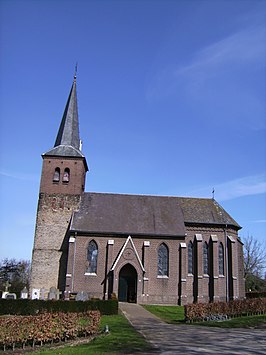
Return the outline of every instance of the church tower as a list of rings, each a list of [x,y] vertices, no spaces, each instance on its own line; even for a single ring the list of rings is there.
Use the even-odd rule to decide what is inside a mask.
[[[76,81],[76,75],[75,75],[55,142],[54,147],[42,155],[43,163],[40,186],[32,260],[32,266],[30,290],[32,298],[39,297],[46,297],[51,287],[59,288],[61,292],[64,288],[64,283],[67,257],[68,235],[69,226],[73,212],[79,208],[81,196],[84,191],[86,173],[88,169],[87,163],[85,158],[81,151],[81,143],[79,135],[78,109],[77,104]]]

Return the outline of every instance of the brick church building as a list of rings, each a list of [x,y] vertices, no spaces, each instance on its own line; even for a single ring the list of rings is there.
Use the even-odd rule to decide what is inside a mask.
[[[76,78],[75,76],[56,139],[54,147],[42,155],[43,160],[32,261],[32,267],[30,291],[33,298],[47,298],[52,289],[66,299],[78,293],[82,292],[92,298],[107,299],[115,295],[121,301],[149,304],[184,304],[196,302],[222,301],[244,297],[243,255],[242,244],[238,237],[239,225],[214,199],[84,192],[86,174],[88,166],[80,145],[76,88]]]

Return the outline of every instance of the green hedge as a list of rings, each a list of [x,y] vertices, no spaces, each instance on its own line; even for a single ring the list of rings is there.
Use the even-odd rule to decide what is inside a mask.
[[[46,312],[52,313],[59,312],[65,312],[63,313],[72,312],[85,312],[91,310],[99,310],[102,315],[110,315],[118,313],[118,300],[105,300],[107,301],[100,300],[80,301],[46,300],[48,301],[40,300],[18,299],[16,300],[0,299],[0,315],[33,315]]]
[[[250,291],[252,292],[247,292],[246,294],[246,298],[250,299],[251,298],[266,298],[266,291]]]

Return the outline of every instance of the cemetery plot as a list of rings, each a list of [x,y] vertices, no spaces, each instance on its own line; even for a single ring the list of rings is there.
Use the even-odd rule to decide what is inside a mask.
[[[0,317],[0,349],[7,350],[8,348],[15,349],[15,347],[20,347],[42,345],[46,343],[50,343],[72,339],[83,336],[90,336],[95,334],[98,332],[100,319],[100,311],[89,311],[85,313],[46,313],[35,316],[4,316]]]

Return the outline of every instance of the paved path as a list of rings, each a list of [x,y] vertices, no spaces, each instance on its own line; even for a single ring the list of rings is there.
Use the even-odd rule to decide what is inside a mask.
[[[173,325],[165,323],[139,305],[128,303],[119,303],[119,308],[134,327],[138,331],[154,346],[154,351],[148,353],[169,355],[172,354],[216,354],[214,355],[223,354],[237,355],[256,354],[266,355],[266,329],[226,329],[205,327],[201,326],[185,325]]]

